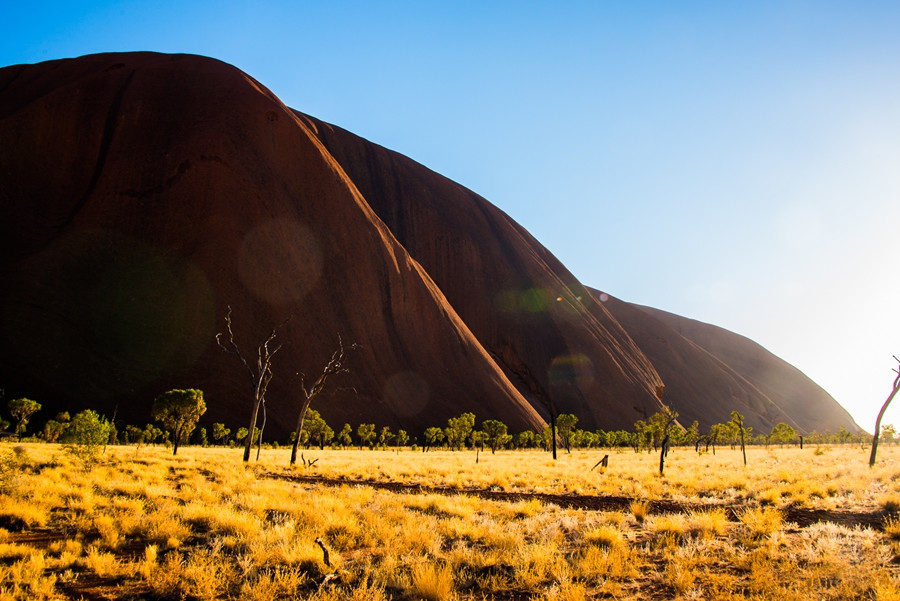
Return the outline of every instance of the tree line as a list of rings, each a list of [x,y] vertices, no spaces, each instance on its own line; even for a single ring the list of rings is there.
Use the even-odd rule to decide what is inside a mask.
[[[347,422],[337,433],[311,405],[335,376],[349,371],[345,361],[345,351],[362,348],[355,343],[346,348],[338,335],[338,346],[317,376],[308,380],[304,373],[297,372],[298,405],[296,426],[287,444],[291,445],[290,465],[295,464],[299,446],[379,448],[412,446],[425,452],[433,448],[491,450],[541,448],[552,450],[555,460],[557,445],[569,452],[574,448],[633,448],[635,452],[660,450],[660,473],[670,446],[693,445],[696,450],[716,452],[717,447],[741,445],[746,463],[746,444],[804,444],[804,439],[789,424],[779,423],[768,433],[754,434],[740,413],[732,410],[729,421],[713,424],[703,433],[696,420],[686,428],[677,421],[678,413],[664,404],[657,413],[636,421],[633,430],[588,430],[577,428],[578,417],[573,414],[557,414],[551,403],[547,405],[551,415],[550,424],[541,431],[527,430],[513,434],[502,421],[486,419],[477,428],[475,414],[465,413],[448,419],[446,426],[431,426],[413,438],[403,428],[393,432],[389,426],[378,427],[373,423],[358,424],[355,429]],[[281,347],[277,339],[280,330],[290,321],[290,317],[271,329],[267,337],[256,345],[256,357],[246,355],[236,340],[230,305],[225,316],[225,330],[216,334],[215,339],[221,350],[235,357],[248,376],[252,391],[248,425],[234,430],[223,423],[212,423],[209,429],[196,426],[207,408],[201,391],[196,389],[170,390],[156,398],[151,409],[152,421],[143,426],[129,425],[118,428],[115,422],[88,409],[70,417],[68,413],[61,413],[46,422],[39,436],[50,443],[82,438],[118,443],[171,445],[176,455],[180,445],[190,443],[202,445],[243,445],[243,461],[249,461],[252,445],[257,447],[257,460],[263,446],[266,421],[266,391],[274,375],[273,362]],[[15,434],[21,438],[30,419],[42,406],[35,401],[22,398],[9,401],[8,408],[16,424]],[[864,433],[852,433],[842,426],[837,433],[810,433],[804,438],[810,444],[863,442]],[[881,434],[893,438],[893,426],[884,426]],[[0,418],[0,431],[4,431],[12,424]],[[275,447],[284,441],[270,441],[264,444]],[[521,375],[527,380],[533,380],[528,373]]]
[[[721,447],[738,448],[742,438],[747,445],[828,444],[865,443],[867,434],[849,432],[843,425],[837,432],[811,433],[801,437],[788,423],[778,423],[767,433],[755,433],[752,427],[743,424],[743,416],[735,411],[728,422],[713,424],[703,432],[696,420],[687,428],[676,423],[677,413],[665,406],[661,410],[645,419],[637,419],[632,430],[590,430],[577,428],[579,418],[573,414],[559,414],[556,419],[556,436],[559,447],[569,452],[575,449],[608,448],[631,449],[636,452],[654,452],[666,446],[693,446],[695,450],[714,453]],[[252,437],[247,427],[231,428],[219,422],[198,427],[199,419],[207,411],[202,391],[194,389],[175,390],[164,393],[155,399],[150,412],[151,421],[142,426],[117,424],[91,410],[84,410],[72,416],[65,411],[45,421],[42,428],[32,433],[32,437],[48,442],[73,443],[86,439],[101,441],[100,444],[163,444],[172,448],[175,455],[181,445],[232,446],[259,443],[262,432],[257,426]],[[448,419],[445,426],[431,426],[413,437],[405,430],[363,422],[354,427],[345,422],[339,429],[332,428],[316,409],[307,408],[299,433],[291,432],[287,440],[274,440],[263,444],[270,448],[285,445],[296,447],[382,449],[409,447],[424,452],[436,449],[456,450],[473,449],[496,451],[503,449],[550,449],[552,433],[549,425],[542,430],[525,430],[512,434],[504,422],[489,418],[477,423],[476,416],[469,412]],[[41,408],[41,403],[22,397],[6,404],[13,422],[0,417],[0,432],[15,426],[10,435],[25,438],[30,420]],[[896,441],[897,432],[893,424],[881,428],[882,442]]]

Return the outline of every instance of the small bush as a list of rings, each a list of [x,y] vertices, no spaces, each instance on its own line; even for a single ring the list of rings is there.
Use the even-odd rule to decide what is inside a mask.
[[[77,414],[67,426],[61,438],[62,442],[66,443],[66,450],[86,463],[93,463],[97,461],[104,445],[108,442],[110,431],[110,425],[108,421],[102,418],[95,412],[91,410],[86,410]]]

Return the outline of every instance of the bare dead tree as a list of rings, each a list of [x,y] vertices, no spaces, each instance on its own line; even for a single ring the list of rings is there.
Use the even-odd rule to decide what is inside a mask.
[[[662,430],[664,436],[661,445],[659,469],[659,474],[663,476],[664,470],[665,459],[667,456],[670,445],[670,439],[669,428],[676,423],[678,417],[678,413],[666,405],[663,405],[663,410],[662,412],[666,419],[665,424]]]
[[[253,403],[249,425],[249,432],[246,438],[243,461],[248,463],[260,408],[264,407],[267,388],[273,376],[272,361],[282,346],[273,344],[277,335],[277,331],[289,321],[290,317],[273,328],[266,339],[257,348],[257,355],[255,369],[243,354],[235,340],[231,317],[232,310],[229,304],[225,318],[226,332],[217,333],[215,338],[220,348],[227,353],[236,356],[244,366],[250,378],[253,392]],[[258,442],[261,449],[262,437],[261,431]]]
[[[744,416],[737,411],[733,410],[730,415],[731,417],[731,421],[739,431],[741,448],[743,456],[743,462],[746,467],[747,463],[745,437]]]
[[[345,350],[340,336],[338,336],[339,348],[334,351],[330,359],[312,385],[307,388],[304,373],[298,373],[300,380],[300,388],[303,398],[297,422],[290,460],[290,466],[295,464],[305,416],[313,400],[324,390],[329,378],[337,374],[350,371],[344,364]],[[350,346],[350,350],[356,350],[360,346],[355,343]]]
[[[878,414],[876,421],[873,438],[869,462],[870,467],[874,466],[876,459],[877,446],[880,435],[881,421],[890,403],[900,388],[900,367],[893,370],[897,375],[894,380],[891,392],[887,398]],[[893,359],[900,364],[900,359],[894,354]]]

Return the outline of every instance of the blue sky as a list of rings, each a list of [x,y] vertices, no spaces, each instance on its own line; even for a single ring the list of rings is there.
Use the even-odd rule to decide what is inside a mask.
[[[900,282],[895,243],[900,217],[900,5],[895,2],[430,2],[67,2],[4,6],[0,20],[0,66],[110,51],[147,50],[203,54],[229,62],[255,77],[288,104],[410,157],[478,192],[526,227],[584,282],[621,298],[719,325],[754,339],[819,382],[869,431],[894,379],[892,354],[900,354]],[[885,420],[900,425],[900,400]]]

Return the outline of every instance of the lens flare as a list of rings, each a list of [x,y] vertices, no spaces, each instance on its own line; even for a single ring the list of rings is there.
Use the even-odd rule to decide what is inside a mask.
[[[495,305],[499,310],[509,313],[539,313],[547,311],[550,307],[554,300],[559,301],[563,301],[562,297],[558,297],[546,290],[538,288],[531,288],[524,290],[506,290],[499,293],[495,299]]]
[[[572,385],[582,389],[591,385],[594,380],[594,369],[591,359],[584,354],[559,355],[552,360],[548,373],[550,383],[552,387]]]
[[[386,381],[384,389],[384,396],[392,408],[400,414],[407,417],[414,417],[426,409],[430,396],[430,388],[427,381],[420,375],[412,371],[403,371],[394,374]]]
[[[238,252],[237,264],[239,276],[250,291],[261,299],[274,304],[285,304],[302,300],[317,284],[322,274],[323,262],[321,247],[316,235],[309,227],[295,220],[287,219],[273,219],[258,224],[245,235]]]

